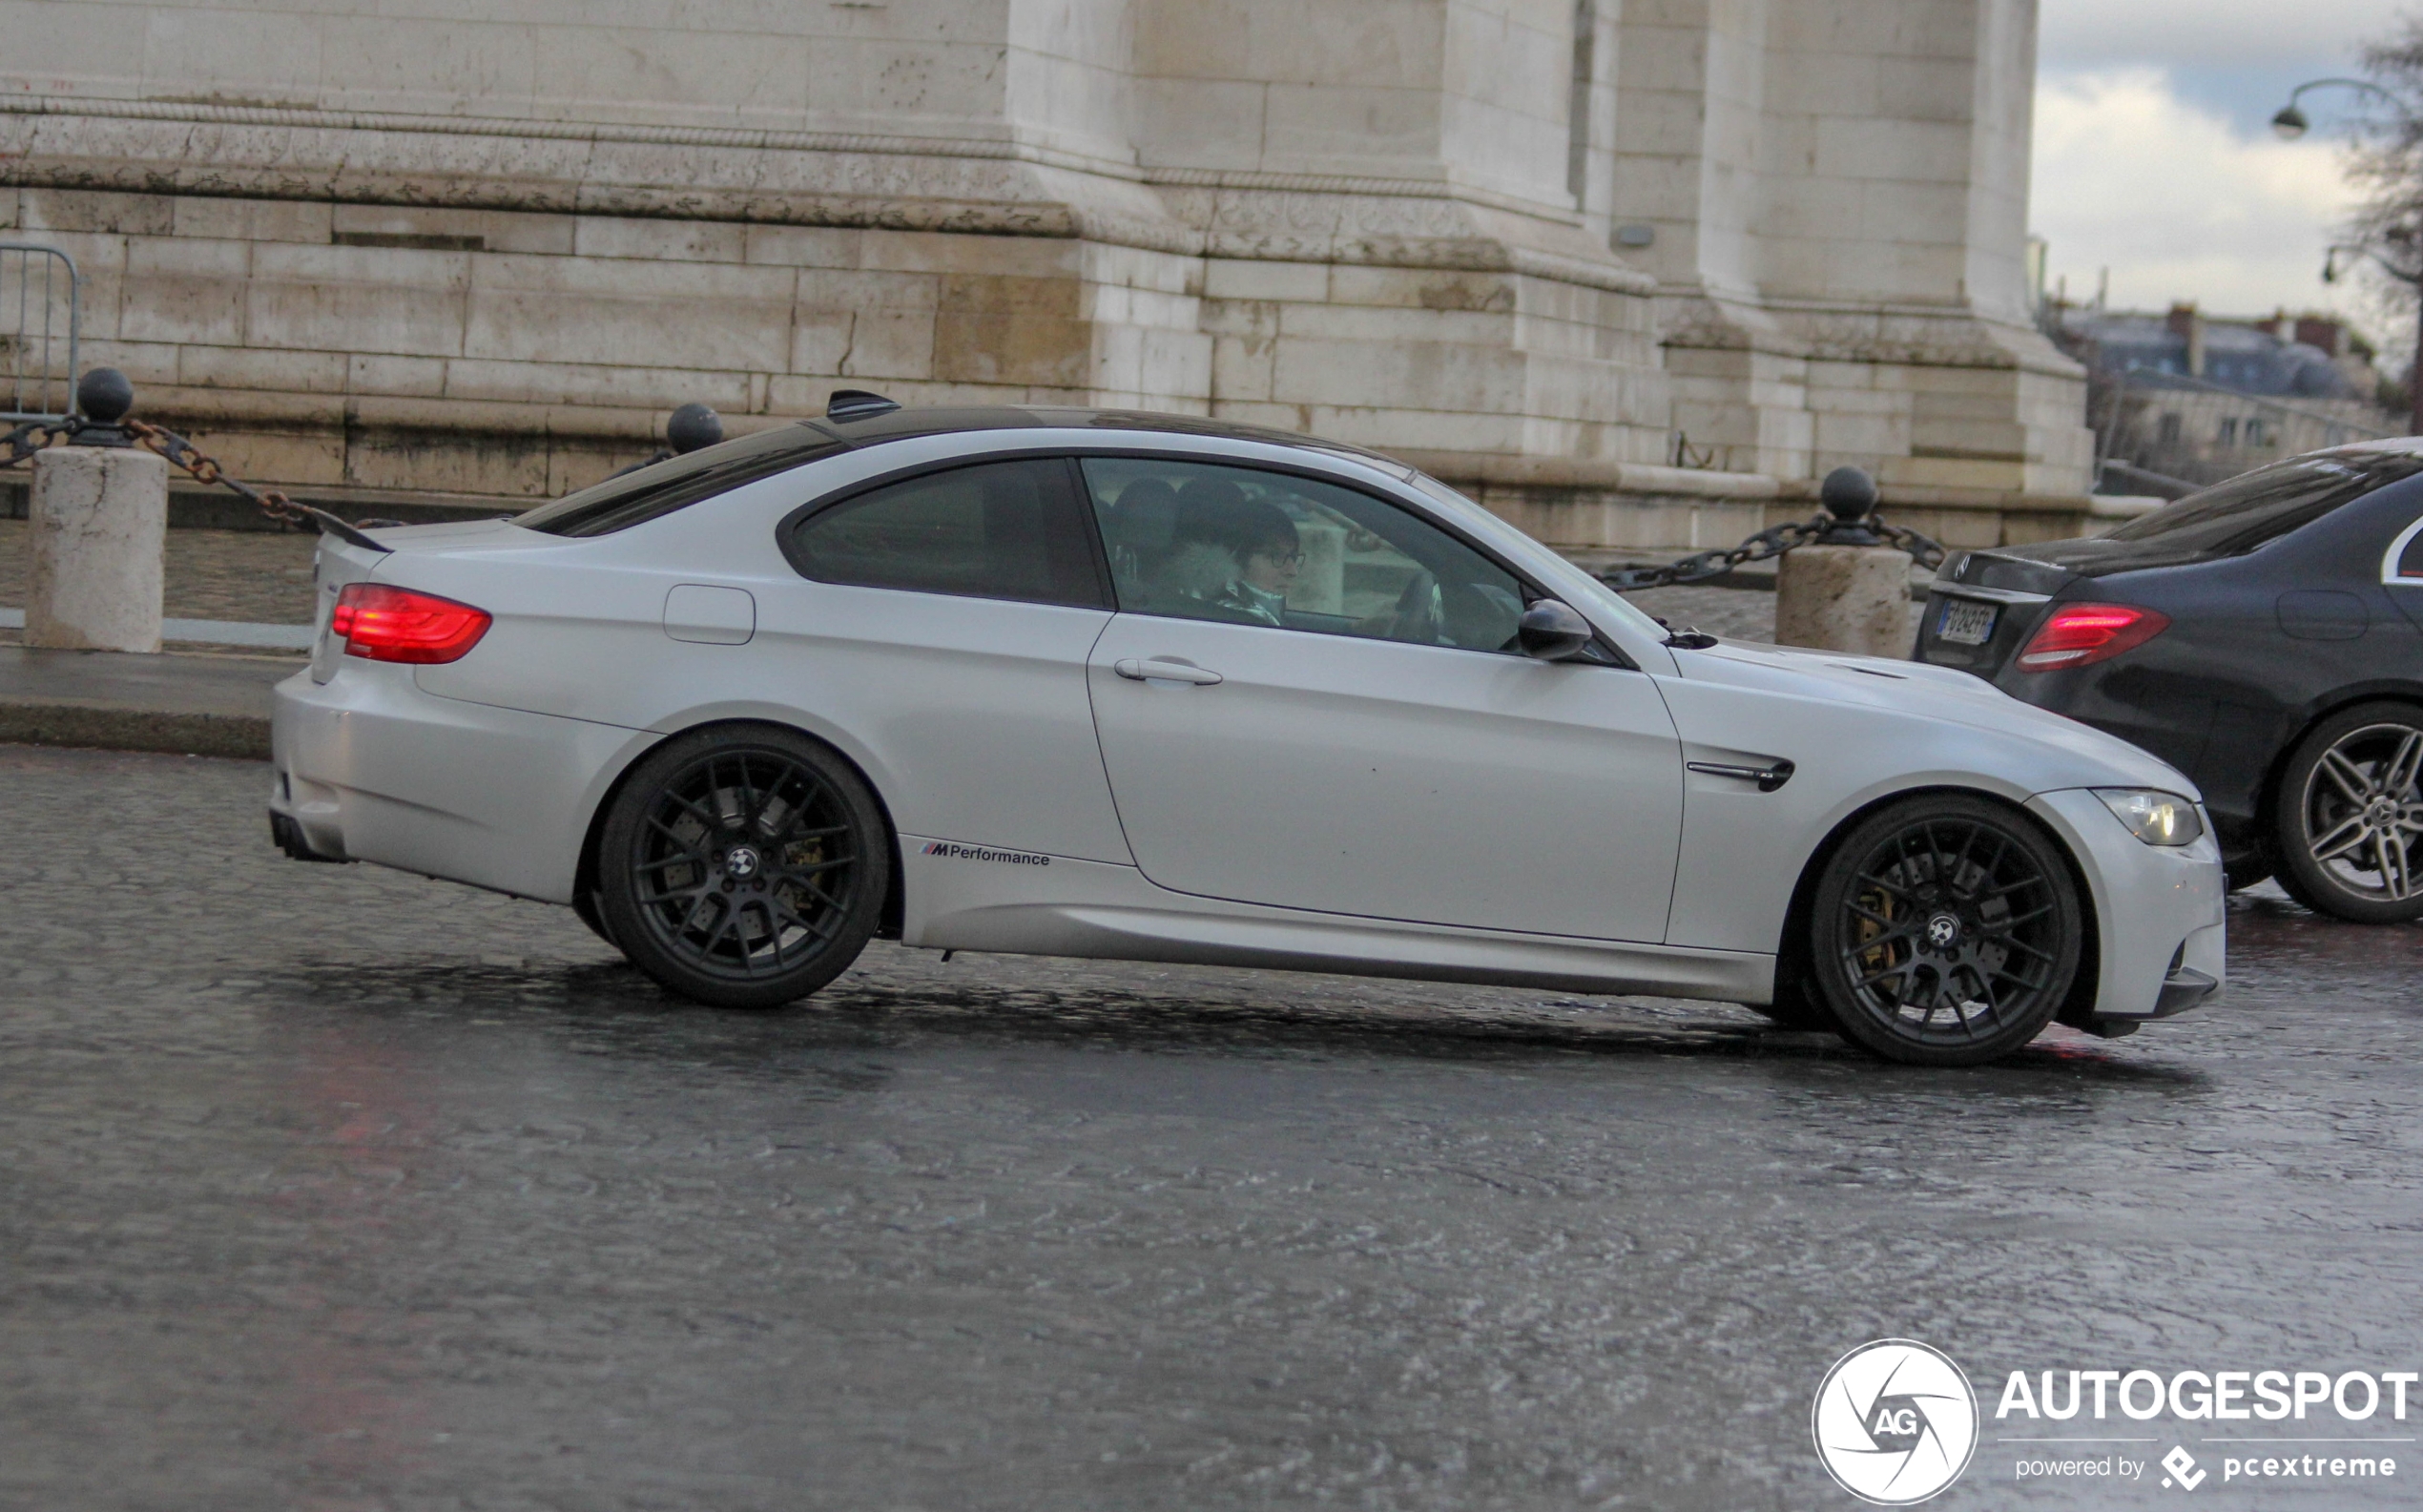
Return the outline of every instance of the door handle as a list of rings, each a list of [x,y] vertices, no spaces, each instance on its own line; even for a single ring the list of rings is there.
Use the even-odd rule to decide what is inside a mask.
[[[1184,663],[1159,658],[1140,659],[1121,659],[1112,666],[1116,674],[1126,679],[1138,681],[1158,680],[1182,682],[1199,686],[1218,685],[1225,680],[1221,673]]]

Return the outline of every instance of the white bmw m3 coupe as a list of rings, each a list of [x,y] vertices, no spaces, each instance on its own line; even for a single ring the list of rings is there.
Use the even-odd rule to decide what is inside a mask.
[[[2137,749],[1946,669],[1674,635],[1568,562],[1437,482],[1378,454],[1188,417],[1051,408],[918,410],[845,390],[826,415],[643,467],[511,519],[321,537],[316,655],[277,692],[272,830],[299,860],[366,860],[573,907],[589,925],[673,992],[718,1005],[772,1006],[818,990],[879,936],[920,947],[1252,966],[1732,1001],[1920,1065],[1980,1063],[2022,1046],[2053,1020],[2109,1036],[2203,1002],[2224,980],[2223,867],[2188,780]]]

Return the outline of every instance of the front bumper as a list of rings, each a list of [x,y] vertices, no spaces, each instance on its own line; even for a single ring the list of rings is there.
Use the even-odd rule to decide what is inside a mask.
[[[321,684],[302,672],[277,685],[273,719],[272,831],[288,854],[308,853],[307,859],[365,860],[548,901],[568,903],[589,821],[612,777],[658,736],[644,732],[440,697],[420,690],[409,666],[355,661]]]
[[[2210,830],[2186,847],[2147,846],[2128,833],[2089,789],[2071,789],[2040,794],[2027,807],[2062,838],[2084,874],[2097,925],[2100,965],[2091,1010],[2076,1017],[2080,1026],[2099,1032],[2125,1032],[2139,1024],[2185,1011],[2214,997],[2226,983],[2226,884],[2219,847]]]

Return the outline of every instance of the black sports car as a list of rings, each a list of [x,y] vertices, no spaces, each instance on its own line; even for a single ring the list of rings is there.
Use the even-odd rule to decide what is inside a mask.
[[[2423,917],[2423,438],[2334,448],[2277,463],[2178,500],[2101,537],[1969,551],[1946,563],[1925,606],[1917,659],[1972,672],[2014,695],[2130,740],[2180,768],[2202,788],[2235,888],[2273,876],[2306,904],[2356,922],[2388,922]]]

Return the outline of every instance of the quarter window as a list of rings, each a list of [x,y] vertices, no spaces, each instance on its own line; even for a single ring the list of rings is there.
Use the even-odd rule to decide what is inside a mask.
[[[2400,579],[2423,581],[2423,529],[2419,529],[2406,543],[2397,563],[2396,573]]]
[[[1108,609],[1081,509],[1072,496],[1066,461],[1043,459],[996,462],[926,474],[882,486],[816,511],[791,528],[784,545],[792,564],[807,577],[835,584]]]
[[[1108,549],[1120,609],[1129,611],[1494,652],[1519,652],[1516,630],[1525,600],[1521,581],[1478,551],[1411,512],[1356,490],[1291,474],[1181,460],[1095,457],[1082,462],[1087,487]]]

